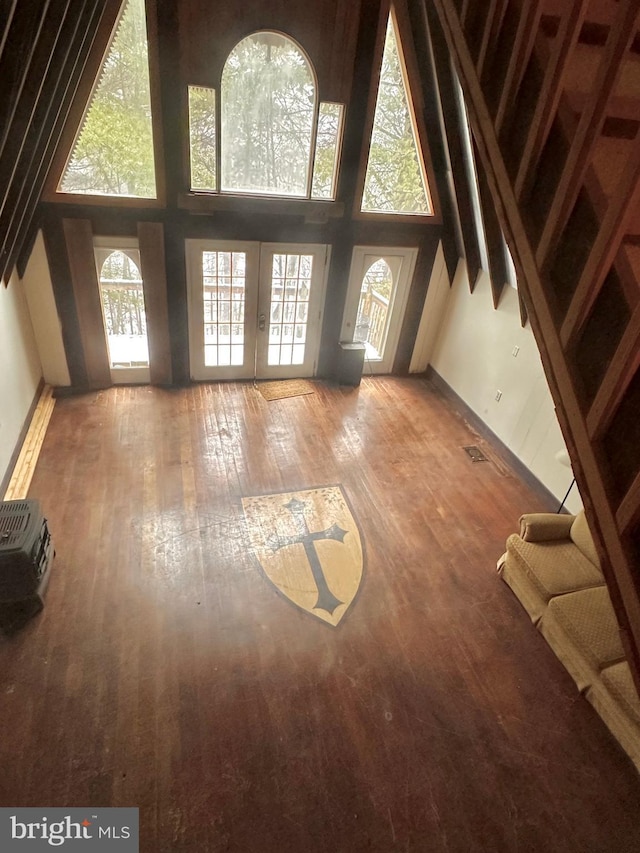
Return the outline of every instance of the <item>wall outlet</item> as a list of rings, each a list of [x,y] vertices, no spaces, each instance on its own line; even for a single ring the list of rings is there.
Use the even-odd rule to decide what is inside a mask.
[[[513,349],[512,351],[512,355],[514,358],[517,357],[520,348],[516,345]]]
[[[496,391],[495,400],[499,402],[502,396],[502,391],[500,390],[498,390]]]

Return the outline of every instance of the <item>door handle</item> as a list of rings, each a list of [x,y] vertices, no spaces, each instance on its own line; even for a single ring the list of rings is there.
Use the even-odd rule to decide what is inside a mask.
[[[258,322],[258,327],[260,331],[264,331],[265,330],[266,322],[266,315],[263,313],[259,315]]]

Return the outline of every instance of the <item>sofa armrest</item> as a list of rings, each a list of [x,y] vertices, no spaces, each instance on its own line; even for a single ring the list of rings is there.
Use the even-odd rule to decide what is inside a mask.
[[[568,514],[540,513],[530,513],[520,516],[520,535],[523,540],[530,542],[539,542],[564,539],[570,539],[570,532],[575,516]]]

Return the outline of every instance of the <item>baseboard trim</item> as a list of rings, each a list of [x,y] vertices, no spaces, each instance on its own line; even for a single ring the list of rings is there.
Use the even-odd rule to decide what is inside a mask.
[[[458,412],[499,454],[507,465],[512,468],[521,479],[531,488],[548,507],[548,511],[557,513],[560,501],[502,441],[437,372],[432,366],[428,366],[423,376]],[[565,513],[569,510],[563,509]]]
[[[52,389],[41,380],[24,423],[6,472],[0,485],[0,496],[4,496],[4,500],[24,499],[27,495],[29,487],[55,403],[52,394]]]

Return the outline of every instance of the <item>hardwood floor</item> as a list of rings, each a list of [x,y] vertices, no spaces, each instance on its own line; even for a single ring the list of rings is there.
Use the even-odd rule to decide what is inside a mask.
[[[513,475],[506,463],[424,379],[366,378],[358,391],[318,383],[313,395],[267,403],[250,384],[198,385],[187,389],[123,388],[58,400],[29,492],[45,507],[57,551],[45,608],[19,635],[0,641],[0,804],[18,806],[139,806],[142,853],[289,853],[387,851],[627,851],[640,849],[640,778],[494,570],[521,512],[552,508]],[[365,555],[364,577],[355,602],[336,628],[300,611],[275,591],[252,554],[242,507],[242,497],[341,484],[361,529]],[[473,465],[460,447],[479,443],[490,461]]]

